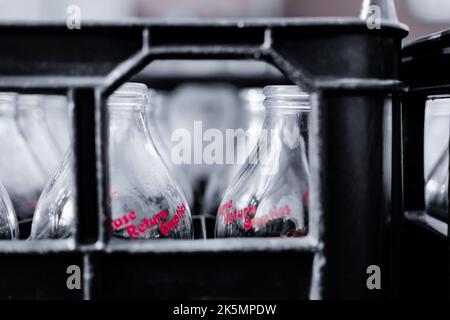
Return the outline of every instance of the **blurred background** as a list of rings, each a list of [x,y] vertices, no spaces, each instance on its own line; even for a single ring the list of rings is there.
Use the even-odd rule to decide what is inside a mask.
[[[0,20],[65,20],[67,7],[72,4],[77,5],[81,8],[82,20],[111,20],[124,19],[132,17],[175,17],[179,18],[194,17],[210,18],[269,17],[339,16],[358,16],[362,0],[341,0],[337,1],[327,0],[200,0],[97,0],[0,0]],[[445,29],[450,28],[450,0],[395,0],[399,20],[410,27],[410,34],[406,40],[408,41],[427,34]]]

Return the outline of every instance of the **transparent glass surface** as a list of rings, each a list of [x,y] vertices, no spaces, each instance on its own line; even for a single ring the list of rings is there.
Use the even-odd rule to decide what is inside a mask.
[[[0,179],[9,194],[19,221],[25,220],[32,217],[40,194],[43,189],[46,182],[45,174],[40,166],[38,161],[31,152],[26,142],[17,125],[16,118],[17,113],[16,106],[16,99],[17,95],[13,93],[0,93],[0,144],[1,148],[0,157]]]
[[[45,120],[45,115],[43,107],[45,100],[45,96],[41,95],[18,95],[17,104],[17,121],[19,128],[27,143],[35,159],[37,159],[47,178],[52,176],[60,163],[61,159],[57,145],[55,143]]]
[[[225,192],[217,213],[215,236],[220,238],[225,237],[249,237],[256,236],[275,237],[286,236],[299,237],[307,234],[308,216],[308,202],[309,170],[305,150],[306,146],[304,137],[301,133],[307,130],[307,119],[309,108],[309,96],[295,86],[269,86],[264,89],[265,97],[266,115],[261,133],[256,146],[251,153],[246,162]]]
[[[111,219],[109,226],[114,237],[125,239],[155,239],[160,238],[189,239],[193,237],[192,219],[189,207],[183,194],[175,182],[169,175],[166,167],[155,147],[145,124],[145,105],[147,101],[147,88],[144,84],[127,83],[114,92],[108,102],[109,126],[109,182],[110,189],[108,195],[111,212]],[[73,157],[70,151],[58,172],[47,187],[40,200],[33,223],[31,239],[58,238],[69,237],[72,233],[74,222],[72,175],[71,162]]]
[[[0,182],[0,240],[8,240],[17,239],[19,234],[18,222],[15,213],[12,203],[6,190]]]

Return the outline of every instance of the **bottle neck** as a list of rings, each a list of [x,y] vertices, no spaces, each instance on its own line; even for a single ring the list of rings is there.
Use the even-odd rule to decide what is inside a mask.
[[[119,149],[127,146],[138,141],[142,142],[148,140],[148,132],[145,123],[145,108],[148,102],[147,95],[147,88],[145,85],[137,83],[125,83],[109,97],[107,107],[108,107],[109,127],[109,140],[112,145],[122,145]]]
[[[277,149],[277,147],[282,145],[291,150],[298,148],[301,148],[307,155],[308,143],[308,120],[309,110],[296,109],[270,108],[267,109],[262,130],[260,134],[259,143],[263,145],[267,143],[269,149],[273,148]]]
[[[126,106],[117,105],[113,106],[109,106],[109,125],[111,129],[132,130],[143,130],[145,127],[144,121],[146,116],[144,113],[144,106]]]
[[[281,126],[298,126],[303,130],[307,130],[307,128],[302,128],[308,124],[304,121],[308,116],[310,110],[304,109],[294,109],[272,108],[268,108],[266,111],[264,124],[262,128],[269,129],[273,129],[278,128]]]

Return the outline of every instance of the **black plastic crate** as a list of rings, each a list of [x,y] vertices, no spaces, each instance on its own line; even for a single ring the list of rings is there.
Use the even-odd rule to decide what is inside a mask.
[[[450,30],[440,32],[424,37],[406,45],[402,51],[401,75],[404,81],[408,83],[409,89],[402,100],[403,156],[404,228],[402,243],[402,263],[405,267],[405,272],[403,276],[403,291],[405,296],[410,297],[418,296],[423,292],[430,292],[429,298],[444,298],[450,294],[450,248],[448,244],[448,230],[449,214],[437,215],[427,212],[425,205],[424,152],[424,135],[425,111],[427,100],[433,96],[442,95],[450,97],[450,54]],[[408,281],[413,275],[418,279],[412,283]]]
[[[425,183],[423,176],[424,170],[424,134],[425,112],[426,103],[429,97],[440,95],[450,96],[450,76],[448,71],[450,67],[450,57],[448,53],[450,49],[450,30],[448,30],[419,39],[405,46],[402,52],[402,76],[409,85],[409,89],[403,100],[402,116],[404,131],[403,129],[404,177],[404,207],[406,219],[436,233],[443,237],[448,237],[448,215],[431,215],[426,212],[424,195]]]
[[[366,285],[367,267],[374,264],[394,273],[385,248],[393,249],[400,226],[402,197],[401,182],[401,140],[399,108],[399,95],[406,87],[398,80],[402,39],[408,32],[404,25],[384,21],[381,29],[369,29],[364,21],[356,18],[274,19],[239,21],[196,21],[192,22],[138,21],[119,24],[84,24],[80,30],[68,30],[63,24],[0,24],[0,90],[56,92],[69,94],[74,103],[74,152],[76,160],[77,232],[74,241],[33,242],[17,241],[0,241],[1,273],[0,294],[12,298],[50,298],[55,297],[92,299],[111,298],[283,298],[287,299],[384,298],[396,290],[387,286],[380,290],[369,290]],[[309,150],[311,175],[309,235],[299,239],[202,239],[186,241],[110,241],[106,224],[108,213],[106,209],[107,169],[105,99],[112,91],[146,65],[157,59],[255,59],[274,64],[290,81],[312,91],[311,124]],[[383,172],[383,104],[388,95],[392,95],[392,172]],[[67,277],[65,264],[82,264],[83,284],[81,291],[68,291],[62,275]],[[198,238],[211,237],[212,220],[195,221]],[[23,282],[14,267],[30,270],[30,278],[39,276],[39,280]],[[392,183],[389,189],[383,185],[382,178],[387,173]],[[387,195],[391,200],[391,211],[386,211],[384,205]],[[33,260],[41,257],[40,268],[33,269]]]

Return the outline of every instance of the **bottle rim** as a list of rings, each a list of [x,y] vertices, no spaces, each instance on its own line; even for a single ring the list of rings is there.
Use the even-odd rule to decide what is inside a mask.
[[[139,109],[143,107],[148,101],[148,88],[145,84],[141,83],[133,82],[126,82],[116,90],[112,93],[108,100],[108,106],[113,107],[134,107],[135,109]]]
[[[112,96],[122,94],[132,94],[130,93],[139,94],[146,94],[148,90],[148,88],[145,84],[137,82],[126,82],[117,89],[116,89],[112,95]]]
[[[264,102],[264,106],[268,109],[272,108],[287,109],[310,110],[310,94],[303,90],[299,86],[293,85],[272,85],[264,87],[263,93],[265,97]]]

